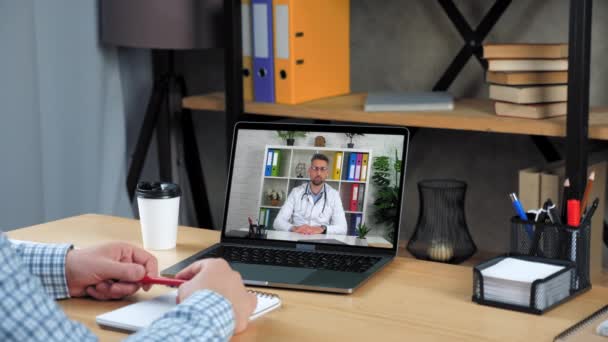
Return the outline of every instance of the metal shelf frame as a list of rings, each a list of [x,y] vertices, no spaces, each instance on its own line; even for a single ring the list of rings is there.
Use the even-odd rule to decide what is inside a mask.
[[[568,82],[568,101],[566,147],[566,174],[571,183],[571,197],[580,197],[586,183],[587,174],[590,66],[592,8],[592,0],[570,0],[569,23],[569,59]],[[241,0],[224,0],[225,26],[227,40],[225,52],[225,93],[227,153],[230,153],[234,124],[245,117],[243,97],[242,70]],[[435,86],[433,90],[447,90],[468,59],[475,56],[483,67],[487,69],[487,65],[481,57],[482,42],[510,4],[512,0],[497,0],[475,30],[471,28],[454,4],[452,0],[437,0],[466,42],[444,74]],[[533,136],[532,139],[548,161],[561,159],[559,154],[545,137]]]

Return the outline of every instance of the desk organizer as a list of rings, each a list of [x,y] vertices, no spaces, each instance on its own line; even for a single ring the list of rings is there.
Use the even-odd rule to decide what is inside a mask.
[[[589,267],[590,249],[590,224],[574,228],[564,225],[524,221],[515,216],[511,221],[510,253],[479,264],[473,269],[473,301],[480,304],[530,313],[541,314],[570,299],[590,289]],[[530,291],[530,304],[525,306],[489,300],[484,297],[484,281],[481,271],[501,261],[508,256],[524,260],[541,262],[565,267],[564,269],[544,279],[539,279],[533,282]],[[569,295],[563,298],[547,296],[547,290],[559,286],[559,282],[568,282]]]

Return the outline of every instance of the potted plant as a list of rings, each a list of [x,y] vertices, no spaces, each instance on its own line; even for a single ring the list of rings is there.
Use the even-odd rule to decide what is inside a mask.
[[[268,190],[266,196],[272,207],[273,206],[279,206],[284,197],[284,192],[280,192],[273,189],[269,189],[271,190]]]
[[[366,246],[367,246],[366,236],[370,231],[371,230],[365,223],[361,222],[356,228],[356,232],[357,236],[356,243],[357,245]]]
[[[345,133],[346,136],[350,139],[348,144],[347,145],[348,148],[354,148],[353,138],[358,135],[359,136],[364,136],[364,134],[362,133]]]
[[[398,159],[398,153],[395,148],[395,156],[392,160],[387,156],[382,156],[374,157],[372,165],[372,182],[376,188],[376,198],[373,204],[375,208],[373,215],[375,223],[386,225],[387,229],[386,236],[389,241],[393,240],[395,230],[399,228],[395,226],[395,221],[399,210],[398,206],[399,190],[399,182],[401,171],[401,160]]]
[[[277,131],[277,135],[282,139],[286,141],[286,145],[290,146],[294,146],[295,138],[301,138],[306,137],[306,133],[305,132],[297,131]]]

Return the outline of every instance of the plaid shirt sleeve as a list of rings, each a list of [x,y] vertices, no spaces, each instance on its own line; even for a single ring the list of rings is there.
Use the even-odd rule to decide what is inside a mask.
[[[40,278],[32,276],[12,245],[4,236],[0,234],[0,341],[96,341],[97,339],[92,333],[79,323],[69,320],[55,302],[45,293]],[[39,270],[47,272],[44,267]]]
[[[67,244],[45,244],[12,240],[12,245],[16,253],[20,256],[23,263],[28,268],[30,273],[39,278],[46,293],[54,299],[70,298],[67,283],[65,267],[66,255],[73,245]]]
[[[149,327],[129,337],[127,341],[132,342],[141,341],[164,342],[169,340],[188,341],[192,340],[201,341],[228,341],[232,335],[235,327],[235,321],[232,306],[224,297],[210,290],[201,290],[192,295],[185,301],[181,303],[172,310],[156,321]]]

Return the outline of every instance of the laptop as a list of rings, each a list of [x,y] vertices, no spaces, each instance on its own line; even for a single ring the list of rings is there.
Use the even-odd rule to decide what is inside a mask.
[[[351,293],[372,276],[393,260],[397,253],[399,229],[401,225],[405,174],[409,137],[407,128],[393,127],[239,122],[235,126],[225,203],[224,216],[220,242],[160,272],[166,276],[173,276],[195,261],[207,258],[224,258],[241,275],[246,285],[342,293]],[[390,192],[391,196],[379,196]]]

